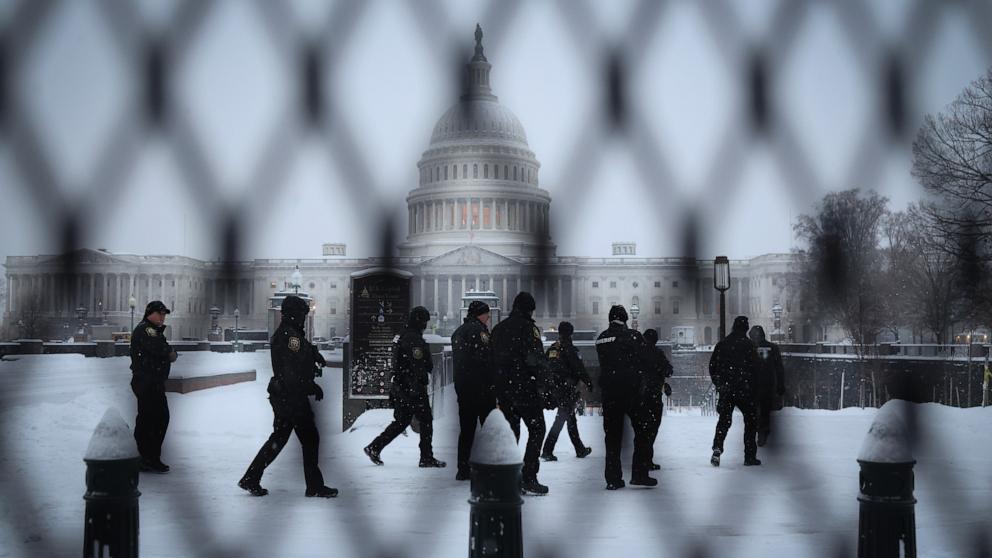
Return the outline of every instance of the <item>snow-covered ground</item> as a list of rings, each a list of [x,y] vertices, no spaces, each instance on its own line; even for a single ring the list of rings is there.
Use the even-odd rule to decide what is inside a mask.
[[[366,412],[350,432],[340,433],[341,370],[326,369],[321,382],[328,397],[314,405],[322,435],[320,464],[328,484],[342,489],[337,500],[304,499],[300,445],[294,438],[262,479],[271,495],[253,499],[234,485],[270,431],[272,416],[264,394],[270,371],[267,352],[222,355],[186,353],[179,366],[258,370],[258,381],[169,397],[172,419],[162,459],[173,467],[169,475],[141,475],[141,555],[146,556],[385,556],[464,557],[468,548],[469,485],[453,481],[457,426],[450,390],[435,428],[435,454],[450,463],[447,469],[418,469],[417,434],[401,436],[383,452],[384,467],[373,466],[360,451],[390,419],[389,411]],[[579,417],[580,432],[594,453],[583,461],[575,458],[565,432],[557,445],[558,463],[541,463],[540,480],[551,487],[549,497],[527,497],[522,508],[526,555],[535,557],[543,550],[571,556],[679,556],[691,545],[702,544],[715,556],[819,556],[846,544],[845,555],[853,554],[857,536],[858,452],[876,411],[849,409],[842,411],[783,411],[777,424],[776,445],[760,452],[764,467],[743,468],[739,415],[728,439],[722,468],[708,465],[715,416],[666,416],[656,448],[660,485],[654,489],[604,490],[602,422],[599,416]],[[77,555],[83,540],[84,456],[94,428],[111,405],[133,426],[134,410],[126,358],[86,359],[77,355],[42,355],[0,365],[0,556]],[[962,410],[929,404],[919,406],[919,421],[933,428],[916,455],[917,538],[921,556],[961,556],[973,547],[976,529],[988,530],[992,509],[992,408]],[[629,479],[630,449],[623,454]]]

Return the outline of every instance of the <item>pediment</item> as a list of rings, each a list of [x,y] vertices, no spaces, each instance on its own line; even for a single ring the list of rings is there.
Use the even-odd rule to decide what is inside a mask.
[[[64,254],[52,256],[44,261],[38,263],[48,264],[69,265],[74,257],[76,264],[84,265],[89,264],[126,264],[133,263],[124,259],[105,252],[84,248],[77,251],[71,256]]]
[[[496,253],[477,246],[463,246],[422,263],[422,267],[454,267],[477,266],[483,267],[496,266],[518,266],[519,262]]]

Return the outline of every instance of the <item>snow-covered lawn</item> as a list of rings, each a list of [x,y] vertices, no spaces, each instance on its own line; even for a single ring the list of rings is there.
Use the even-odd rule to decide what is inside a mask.
[[[314,406],[321,431],[321,466],[328,484],[342,490],[334,500],[304,499],[301,451],[294,438],[261,481],[272,492],[266,498],[252,498],[234,485],[271,429],[271,412],[264,395],[270,371],[267,352],[222,355],[185,353],[178,369],[257,369],[258,381],[169,397],[172,419],[162,459],[173,467],[169,475],[141,475],[141,552],[143,556],[375,556],[391,550],[405,556],[464,557],[468,549],[469,485],[454,481],[457,422],[450,389],[435,427],[435,454],[450,464],[447,469],[418,469],[417,435],[409,431],[383,451],[384,467],[373,466],[360,451],[392,418],[388,410],[365,413],[351,432],[340,433],[341,370],[327,369],[321,382],[327,398]],[[549,497],[527,497],[522,508],[526,555],[535,556],[543,549],[570,556],[681,556],[688,545],[703,543],[714,556],[820,556],[842,542],[852,554],[858,531],[858,466],[855,460],[875,410],[783,411],[777,424],[776,446],[758,452],[765,466],[744,469],[739,415],[728,439],[722,468],[708,465],[715,416],[666,416],[656,448],[659,488],[604,491],[602,422],[598,416],[579,417],[581,436],[594,453],[583,461],[575,458],[565,431],[557,444],[558,463],[542,463],[539,478],[551,488]],[[134,410],[126,358],[87,359],[74,355],[42,355],[0,364],[0,556],[77,555],[82,543],[85,479],[82,459],[94,428],[109,406],[115,406],[133,426]],[[919,417],[931,434],[917,451],[916,482],[918,542],[921,556],[959,556],[972,547],[975,529],[988,529],[992,510],[992,408],[961,410],[928,404],[919,407]],[[624,453],[625,473],[629,480],[630,449]]]

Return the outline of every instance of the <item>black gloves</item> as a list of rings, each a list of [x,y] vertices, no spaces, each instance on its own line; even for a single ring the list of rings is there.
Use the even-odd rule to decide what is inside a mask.
[[[169,354],[169,359],[170,363],[175,363],[178,357],[178,353],[175,351],[171,351]]]
[[[666,382],[663,387],[665,395],[669,397],[671,397],[672,391],[671,386]]]
[[[316,401],[320,401],[323,399],[324,395],[323,391],[318,384],[313,384],[313,392]]]

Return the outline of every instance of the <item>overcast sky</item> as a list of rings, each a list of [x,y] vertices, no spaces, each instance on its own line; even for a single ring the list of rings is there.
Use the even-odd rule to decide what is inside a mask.
[[[776,117],[789,121],[810,161],[820,190],[790,182],[763,142],[747,142],[743,166],[732,172],[723,197],[703,196],[699,187],[720,162],[716,150],[727,133],[741,133],[744,121],[740,68],[728,64],[711,29],[693,1],[672,1],[630,79],[632,107],[662,142],[659,158],[672,169],[672,177],[644,182],[626,142],[602,139],[589,176],[592,188],[578,195],[575,185],[564,182],[577,139],[599,115],[602,71],[566,30],[557,2],[527,1],[501,37],[485,36],[494,93],[524,124],[531,147],[541,163],[541,186],[552,194],[552,219],[559,255],[607,256],[612,240],[636,240],[640,256],[681,256],[681,224],[688,202],[706,208],[698,256],[724,254],[736,258],[789,250],[792,243],[790,221],[825,192],[845,186],[851,163],[866,132],[886,143],[883,120],[878,113],[876,75],[858,62],[872,47],[902,36],[908,2],[876,1],[871,10],[882,32],[867,43],[853,46],[832,7],[817,3],[804,18],[782,65],[772,69]],[[408,2],[376,0],[364,14],[336,65],[325,72],[370,170],[371,184],[345,186],[343,173],[327,155],[326,144],[307,136],[292,145],[290,170],[274,195],[239,215],[246,225],[245,257],[320,257],[322,242],[347,242],[349,256],[368,256],[377,249],[376,223],[367,213],[380,202],[396,212],[399,231],[405,231],[405,194],[417,185],[416,163],[428,143],[435,120],[454,102],[452,65],[443,32],[424,37]],[[193,40],[190,61],[174,79],[180,103],[189,109],[228,199],[238,201],[273,124],[287,111],[295,110],[297,74],[278,57],[257,13],[248,2],[221,1]],[[95,158],[127,100],[138,93],[106,26],[88,0],[63,2],[14,80],[55,164],[61,189],[73,196],[93,172]],[[175,168],[172,152],[156,139],[143,142],[124,191],[86,217],[85,245],[122,252],[216,257],[213,216]],[[950,8],[937,21],[937,33],[910,76],[911,126],[926,112],[939,111],[991,64],[965,13]],[[46,218],[16,170],[6,138],[0,136],[0,257],[55,252],[53,222]],[[909,145],[886,145],[877,155],[882,171],[861,185],[889,196],[897,210],[923,194],[910,175]],[[624,38],[633,1],[592,2],[601,30],[586,30],[587,43]],[[752,40],[767,37],[771,1],[732,1],[742,32]],[[477,20],[487,30],[482,1],[446,0],[450,25],[470,43]],[[303,32],[313,32],[325,21],[330,2],[294,1],[293,19]],[[173,2],[140,1],[142,18],[153,29],[168,18]],[[10,0],[0,0],[0,20],[8,24]]]

